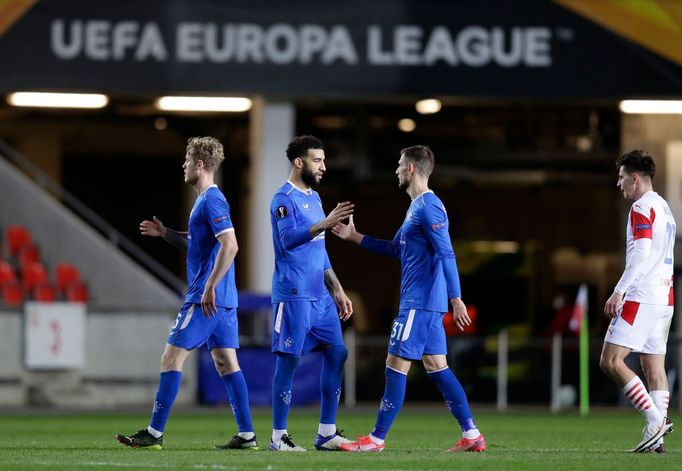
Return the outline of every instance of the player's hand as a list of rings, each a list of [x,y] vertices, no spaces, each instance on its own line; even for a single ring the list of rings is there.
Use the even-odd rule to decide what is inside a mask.
[[[203,314],[206,318],[212,318],[216,314],[217,310],[215,303],[215,293],[214,288],[207,285],[204,290],[201,300],[201,306]]]
[[[471,320],[469,316],[467,311],[466,306],[460,298],[452,298],[451,303],[453,310],[453,318],[456,326],[463,332],[465,327],[471,325]]]
[[[353,215],[350,215],[348,224],[341,223],[341,222],[332,228],[332,233],[343,240],[360,243],[362,239],[362,235],[357,231],[354,224]]]
[[[339,309],[339,316],[340,320],[344,321],[348,320],[351,316],[353,312],[353,307],[351,301],[342,289],[338,292],[334,292],[334,298],[337,305]]]
[[[146,220],[142,221],[139,226],[141,234],[146,236],[157,237],[165,237],[166,233],[166,228],[162,222],[154,216],[152,221]]]
[[[333,228],[342,221],[346,219],[352,215],[354,206],[351,202],[345,201],[347,202],[338,203],[336,207],[331,211],[323,221],[322,225],[325,230]]]
[[[611,319],[617,316],[619,306],[621,305],[623,299],[623,295],[618,293],[614,292],[608,299],[605,304],[604,309],[604,313],[607,318]]]

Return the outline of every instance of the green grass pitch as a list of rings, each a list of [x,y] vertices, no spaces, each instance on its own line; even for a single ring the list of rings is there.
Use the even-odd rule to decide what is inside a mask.
[[[227,441],[236,429],[231,414],[224,408],[201,409],[192,413],[179,411],[171,416],[166,430],[164,447],[161,451],[129,449],[119,444],[113,438],[116,433],[130,433],[147,424],[148,414],[4,414],[0,419],[0,469],[23,470],[137,469],[206,470],[239,470],[246,469],[272,471],[335,470],[369,469],[374,470],[456,469],[463,470],[571,470],[682,469],[682,439],[673,434],[667,437],[668,454],[627,454],[627,449],[636,445],[642,425],[640,415],[627,409],[596,411],[587,419],[568,413],[555,416],[539,412],[477,412],[477,423],[488,439],[488,452],[455,454],[443,451],[455,442],[459,435],[455,423],[444,407],[440,410],[434,407],[427,409],[406,409],[400,414],[388,438],[386,451],[375,454],[356,454],[314,451],[312,445],[317,429],[317,416],[313,410],[291,409],[289,431],[297,443],[312,450],[304,454],[271,453],[267,451],[270,429],[269,410],[255,410],[254,418],[261,451],[229,451],[213,449],[213,444]],[[367,434],[374,422],[375,412],[369,408],[362,411],[340,411],[339,424],[349,436]],[[682,417],[673,415],[672,419],[682,424]]]

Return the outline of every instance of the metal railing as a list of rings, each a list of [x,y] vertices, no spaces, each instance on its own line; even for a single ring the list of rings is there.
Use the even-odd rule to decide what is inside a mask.
[[[482,401],[475,397],[468,398],[474,402],[493,402],[500,411],[508,410],[511,402],[520,405],[529,405],[523,401],[525,391],[540,390],[542,398],[534,404],[545,404],[554,413],[577,405],[579,390],[577,371],[579,343],[577,337],[563,337],[560,333],[550,337],[514,337],[505,329],[496,335],[485,337],[457,337],[449,338],[448,362],[458,375],[473,366],[468,364],[454,365],[456,343],[464,341],[477,342],[482,350],[485,343],[487,362],[480,370],[486,370],[486,390],[494,391],[494,396]],[[362,393],[369,385],[357,376],[361,365],[371,363],[376,366],[381,360],[378,355],[386,356],[387,336],[358,336],[351,327],[344,334],[346,346],[349,352],[344,371],[345,395],[345,406],[354,407],[358,401],[358,392]],[[599,384],[591,384],[592,404],[624,404],[624,397],[616,385],[599,370],[599,357],[603,341],[603,337],[591,337],[589,345],[590,355],[590,381],[599,380]],[[668,341],[668,351],[666,361],[671,394],[682,391],[682,375],[678,374],[682,365],[682,336],[671,334]],[[629,367],[644,379],[636,355],[631,355],[625,360]],[[524,361],[540,368],[541,372],[532,368],[526,369],[526,376],[519,374],[518,364]],[[358,351],[376,348],[371,359],[366,355],[359,361]],[[677,394],[678,409],[682,411],[682,395]],[[510,401],[510,392],[516,387],[515,401]],[[374,383],[379,372],[375,366],[373,373]],[[610,392],[606,401],[599,393]],[[466,390],[466,381],[461,381]]]

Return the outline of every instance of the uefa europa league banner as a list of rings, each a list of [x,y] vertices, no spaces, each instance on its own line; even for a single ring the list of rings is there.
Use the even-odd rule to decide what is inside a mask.
[[[382,94],[430,94],[504,97],[613,97],[665,95],[681,92],[682,71],[675,57],[660,53],[626,32],[609,28],[608,19],[590,18],[590,12],[570,10],[573,0],[541,1],[488,0],[484,1],[317,0],[277,1],[240,0],[195,2],[188,0],[107,1],[9,0],[0,4],[0,91],[35,89],[100,91],[112,93],[187,92],[260,93],[287,96],[364,96]],[[631,30],[639,31],[635,15]]]

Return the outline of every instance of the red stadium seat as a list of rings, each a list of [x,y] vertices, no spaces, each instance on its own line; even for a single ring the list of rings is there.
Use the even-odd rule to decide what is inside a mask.
[[[33,296],[32,297],[35,301],[46,302],[54,302],[57,298],[56,294],[56,290],[54,286],[48,283],[44,283],[35,286],[32,292]]]
[[[16,258],[20,251],[23,247],[30,244],[32,240],[30,233],[26,228],[18,225],[8,225],[6,234],[7,242],[10,255],[11,256]]]
[[[2,300],[5,305],[15,307],[21,305],[23,301],[23,292],[20,285],[16,282],[11,282],[4,285],[1,290],[2,294]]]
[[[26,292],[32,292],[35,286],[49,282],[48,281],[48,276],[45,267],[39,262],[30,262],[22,269],[22,283]]]
[[[69,286],[80,281],[80,273],[76,267],[66,262],[59,262],[55,269],[55,280],[57,289],[62,293],[66,293]]]
[[[1,287],[8,283],[17,283],[17,278],[16,274],[12,265],[4,261],[0,261],[0,287]]]
[[[77,282],[70,285],[67,289],[66,293],[66,297],[67,301],[76,302],[87,302],[89,295],[87,287],[83,282]]]
[[[24,246],[20,251],[18,257],[18,264],[20,271],[24,272],[24,269],[29,263],[38,262],[40,261],[40,249],[35,245],[31,243]]]

